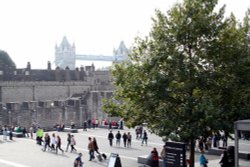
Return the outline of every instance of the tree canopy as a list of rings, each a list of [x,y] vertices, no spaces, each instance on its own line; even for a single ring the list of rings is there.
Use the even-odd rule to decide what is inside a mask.
[[[10,66],[15,67],[15,64],[8,54],[8,53],[2,50],[0,50],[0,62],[1,62],[5,65],[6,65]]]
[[[165,14],[157,10],[153,19],[153,26],[149,35],[144,39],[138,38],[128,61],[113,66],[112,71],[115,87],[114,94],[114,98],[106,102],[103,109],[111,115],[118,115],[123,117],[126,121],[127,125],[134,126],[146,121],[151,130],[165,139],[172,139],[180,141],[188,141],[191,145],[191,161],[194,162],[194,141],[201,136],[205,137],[211,133],[220,130],[224,130],[228,132],[233,130],[233,122],[239,119],[249,119],[250,111],[249,105],[250,99],[250,76],[250,11],[246,11],[246,16],[242,22],[236,20],[233,14],[229,17],[225,18],[225,5],[216,12],[215,7],[217,4],[217,0],[206,1],[196,0],[184,0],[184,2],[176,4]]]

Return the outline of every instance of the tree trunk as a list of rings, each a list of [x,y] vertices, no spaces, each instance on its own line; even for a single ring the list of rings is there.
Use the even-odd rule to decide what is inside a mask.
[[[195,156],[194,158],[195,149],[195,143],[194,139],[191,139],[190,142],[190,158],[189,156],[190,162],[190,167],[195,167],[195,164],[194,166],[195,162]]]

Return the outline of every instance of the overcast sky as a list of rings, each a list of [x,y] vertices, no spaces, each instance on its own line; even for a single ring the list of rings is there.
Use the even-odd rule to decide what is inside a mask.
[[[150,30],[152,22],[150,17],[154,16],[154,11],[156,8],[165,12],[170,9],[172,5],[179,0],[0,0],[0,49],[6,51],[17,65],[17,68],[25,68],[29,60],[33,69],[45,69],[48,61],[54,62],[54,46],[61,43],[63,36],[67,36],[70,43],[76,43],[76,54],[93,54],[112,55],[113,48],[118,46],[122,39],[128,47],[132,44],[136,36],[144,37]],[[219,5],[226,4],[226,9],[227,13],[233,12],[239,20],[242,18],[247,8],[250,8],[250,0],[219,0]]]

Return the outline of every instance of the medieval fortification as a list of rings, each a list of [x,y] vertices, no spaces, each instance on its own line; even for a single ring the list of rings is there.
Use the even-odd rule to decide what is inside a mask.
[[[56,69],[51,69],[51,64],[49,61],[46,69],[42,70],[32,69],[29,61],[26,68],[20,69],[2,64],[1,63],[0,76],[0,125],[17,125],[23,127],[28,127],[32,125],[37,125],[46,128],[50,128],[59,123],[65,124],[66,126],[73,122],[78,126],[82,125],[84,121],[95,118],[96,119],[102,120],[107,118],[107,114],[102,111],[102,98],[111,98],[113,89],[111,76],[108,70],[104,71],[100,71],[96,70],[94,65],[71,69],[68,66],[74,67],[75,62],[66,58],[72,59],[72,54],[69,50],[73,48],[64,37],[64,39],[60,46],[56,48],[56,62],[60,62],[61,66],[57,65]],[[115,53],[129,53],[120,50],[118,49]],[[73,63],[65,67],[65,63],[69,62]],[[68,57],[67,57],[66,52],[70,53]],[[60,52],[63,58],[60,58]]]

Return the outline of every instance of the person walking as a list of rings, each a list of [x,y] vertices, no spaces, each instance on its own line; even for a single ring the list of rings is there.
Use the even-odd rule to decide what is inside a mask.
[[[119,146],[120,148],[120,143],[121,135],[119,130],[118,133],[117,131],[115,138],[116,136],[116,146]]]
[[[69,147],[71,143],[71,134],[69,132],[67,135],[67,144],[65,152],[66,151],[67,152]]]
[[[108,126],[108,130],[112,130],[112,123],[109,119]]]
[[[141,126],[139,126],[139,137],[141,140],[143,133],[143,127]]]
[[[226,151],[225,149],[221,155],[221,157],[219,163],[221,166],[222,167],[228,167],[229,166],[228,161],[227,149]]]
[[[51,151],[56,151],[57,140],[56,139],[55,133],[52,134],[51,143]]]
[[[128,132],[127,137],[128,142],[127,143],[127,147],[130,148],[131,148],[132,136],[130,133],[131,132]]]
[[[91,137],[88,138],[89,142],[88,146],[89,154],[89,161],[91,161],[95,158],[94,153],[94,145]]]
[[[34,129],[32,125],[29,129],[30,137],[32,140],[33,138]]]
[[[9,127],[9,140],[11,140],[12,142],[13,138],[13,127]]]
[[[61,139],[59,135],[57,135],[56,146],[56,155],[58,153],[58,149],[62,151],[63,154],[64,152],[64,150],[62,150],[61,145]]]
[[[95,127],[98,127],[99,125],[99,120],[97,118],[95,121]]]
[[[127,136],[126,132],[124,132],[123,137],[122,135],[123,139],[124,147],[128,147],[127,146],[128,134]]]
[[[3,136],[3,140],[7,140],[7,125],[4,125],[3,129],[2,127]]]
[[[44,147],[43,151],[46,151],[47,147],[50,149],[51,149],[50,142],[50,137],[48,133],[45,133],[44,142]]]
[[[144,130],[142,138],[142,142],[141,145],[142,147],[145,141],[146,147],[147,145],[148,136],[146,130]]]
[[[76,145],[76,141],[75,140],[74,135],[71,135],[71,139],[70,144],[71,148],[71,152],[76,151],[77,153],[77,151],[74,146]]]
[[[136,135],[136,139],[138,139],[139,141],[140,130],[138,126],[137,126],[135,131]]]
[[[201,154],[199,158],[200,166],[203,167],[207,167],[208,160],[206,158],[204,154],[204,150],[201,150]]]
[[[92,126],[94,130],[95,128],[95,126],[96,122],[94,118],[92,120]]]
[[[29,137],[29,133],[27,133],[27,131],[25,127],[21,128],[22,130],[23,136],[25,137]]]
[[[99,154],[100,154],[99,150],[98,152],[99,148],[95,137],[93,137],[93,139],[94,151]]]
[[[113,134],[111,130],[108,135],[108,138],[110,146],[114,145],[113,144],[114,135]]]
[[[166,151],[166,145],[164,145],[160,154],[162,161],[162,167],[166,167],[166,160],[167,156]]]
[[[36,134],[37,138],[36,136],[37,143],[38,145],[42,145],[42,137],[43,139],[44,132],[42,128],[38,127],[37,132],[36,130]]]

